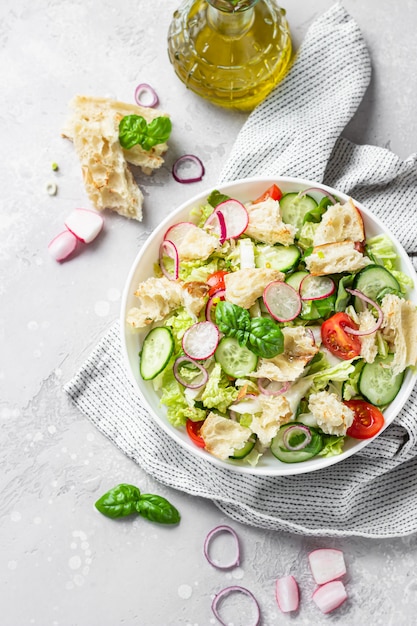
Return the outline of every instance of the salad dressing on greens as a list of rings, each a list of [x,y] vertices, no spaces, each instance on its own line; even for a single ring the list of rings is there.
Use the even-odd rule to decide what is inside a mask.
[[[170,227],[161,242],[159,263],[155,267],[155,276],[141,283],[136,292],[139,304],[128,312],[127,323],[139,329],[150,326],[139,355],[141,376],[152,384],[166,410],[167,418],[177,428],[185,428],[192,442],[222,460],[256,465],[264,454],[271,454],[284,463],[299,463],[316,456],[340,455],[347,438],[366,439],[375,436],[384,426],[383,411],[400,390],[406,369],[417,364],[417,345],[408,338],[417,332],[417,307],[406,297],[413,281],[399,269],[397,253],[386,234],[367,239],[360,212],[351,200],[344,203],[320,188],[285,194],[274,184],[262,196],[246,204],[213,190],[205,204],[192,210],[190,220]]]

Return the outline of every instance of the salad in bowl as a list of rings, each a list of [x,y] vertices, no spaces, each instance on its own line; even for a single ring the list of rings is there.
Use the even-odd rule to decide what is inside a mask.
[[[125,287],[122,309],[123,346],[129,371],[148,409],[158,422],[181,445],[209,461],[243,472],[273,475],[302,473],[331,465],[356,452],[385,429],[402,408],[416,382],[417,348],[417,309],[415,299],[415,272],[403,248],[378,220],[352,198],[327,187],[297,178],[239,180],[198,195],[169,216],[150,237],[135,261]]]

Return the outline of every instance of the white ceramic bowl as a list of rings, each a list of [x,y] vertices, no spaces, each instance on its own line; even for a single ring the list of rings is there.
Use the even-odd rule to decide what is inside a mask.
[[[170,214],[155,230],[145,243],[136,258],[129,273],[124,289],[121,310],[122,348],[128,373],[149,412],[163,430],[181,446],[196,456],[204,459],[216,465],[247,474],[275,476],[305,473],[324,468],[339,462],[355,453],[368,444],[371,440],[360,441],[351,439],[346,440],[344,451],[341,455],[328,458],[316,457],[302,463],[286,464],[279,461],[269,452],[263,456],[257,466],[253,467],[238,461],[222,461],[193,444],[184,429],[178,429],[172,426],[167,419],[164,408],[160,405],[158,396],[153,389],[151,382],[143,381],[139,373],[139,364],[138,353],[144,336],[148,331],[136,332],[125,323],[127,311],[136,304],[134,294],[137,284],[153,275],[153,267],[158,258],[159,246],[168,227],[180,221],[190,221],[190,210],[204,203],[212,188],[193,197]],[[220,191],[243,202],[251,201],[265,191],[272,183],[276,183],[284,193],[295,192],[311,187],[317,187],[336,195],[342,200],[347,200],[348,196],[328,187],[306,180],[291,178],[264,178],[245,179],[223,184],[217,187]],[[383,233],[388,234],[395,245],[401,261],[401,269],[412,278],[417,286],[417,276],[408,256],[394,235],[388,231],[381,221],[369,212],[366,207],[355,201],[363,216],[367,238]],[[395,419],[407,400],[417,379],[417,374],[407,370],[400,392],[385,412],[385,428]],[[417,303],[417,296],[415,288],[410,294],[410,299]]]

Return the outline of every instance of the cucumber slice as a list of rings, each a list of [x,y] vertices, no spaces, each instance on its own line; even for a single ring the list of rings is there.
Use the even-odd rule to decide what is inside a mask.
[[[249,438],[247,442],[243,447],[239,449],[235,449],[233,453],[229,458],[234,459],[242,459],[248,455],[251,452],[255,445],[256,441],[256,435],[254,435]]]
[[[236,378],[247,376],[256,369],[258,358],[254,353],[244,346],[240,346],[237,340],[233,337],[223,337],[219,343],[214,355],[216,360],[221,366],[224,372],[229,376]]]
[[[301,229],[305,215],[317,207],[317,202],[311,196],[307,195],[300,197],[298,193],[288,193],[283,196],[279,202],[282,218],[285,223],[290,224],[296,227],[298,231]]]
[[[373,363],[367,363],[364,365],[359,378],[359,390],[362,396],[372,404],[376,406],[384,406],[392,402],[400,390],[404,376],[404,372],[393,376],[390,364],[393,358],[393,354],[389,354],[386,358],[377,357]]]
[[[393,275],[386,269],[382,266],[378,265],[368,265],[357,274],[353,284],[354,288],[360,291],[369,298],[375,301],[378,295],[383,289],[390,288],[397,292],[401,291],[399,283]],[[363,308],[363,303],[357,296],[354,301],[354,306],[357,311],[361,311]]]
[[[276,458],[285,463],[291,463],[302,462],[315,456],[323,449],[323,438],[321,434],[317,429],[310,427],[298,422],[291,422],[282,426],[271,443],[271,452]],[[288,429],[298,425],[305,429],[307,427],[311,435],[311,441],[303,448],[299,450],[289,450],[285,444],[285,434]]]
[[[293,287],[296,291],[299,291],[302,280],[309,274],[307,271],[297,271],[287,277],[286,278],[286,283]]]
[[[298,265],[301,255],[299,248],[293,244],[288,246],[280,245],[268,246],[270,245],[259,245],[256,247],[257,253],[255,261],[255,266],[261,268],[265,267],[275,269],[284,272],[290,271],[291,270]]]
[[[140,374],[144,380],[150,380],[156,377],[166,366],[174,350],[174,339],[170,330],[165,327],[156,327],[149,332],[144,341],[140,355]]]

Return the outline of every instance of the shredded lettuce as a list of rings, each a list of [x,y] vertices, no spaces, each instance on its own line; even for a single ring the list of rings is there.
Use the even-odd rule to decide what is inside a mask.
[[[343,451],[343,449],[345,438],[344,436],[339,436],[332,435],[324,437],[324,446],[320,452],[318,456],[329,457],[340,455]]]
[[[210,373],[209,378],[201,397],[202,401],[207,408],[214,408],[225,414],[228,408],[237,398],[239,391],[235,387],[230,384],[228,377],[224,373],[219,363],[216,363]]]
[[[391,272],[398,282],[399,283],[402,294],[406,294],[408,290],[413,288],[414,284],[412,279],[402,271],[398,270],[399,261],[399,257],[392,241],[387,235],[381,234],[367,240],[366,245],[366,250],[369,257],[377,263],[383,265],[385,269]]]
[[[191,419],[195,421],[203,420],[206,416],[207,412],[195,406],[189,406],[184,393],[184,389],[176,380],[173,373],[172,367],[167,367],[164,371],[162,382],[162,390],[161,403],[167,407],[167,417],[171,424],[176,427],[185,425],[187,419]]]
[[[313,222],[305,222],[301,228],[298,240],[298,244],[303,250],[307,250],[309,248],[313,246],[313,241],[315,233],[319,225],[318,223]]]
[[[164,325],[169,327],[171,329],[174,339],[176,357],[182,352],[182,346],[181,344],[183,335],[188,328],[194,324],[196,320],[192,316],[185,308],[179,308],[172,314],[166,319]]]
[[[220,258],[211,258],[209,261],[205,260],[185,261],[181,261],[179,272],[179,278],[185,282],[197,281],[205,283],[209,275],[221,269],[220,264]]]

